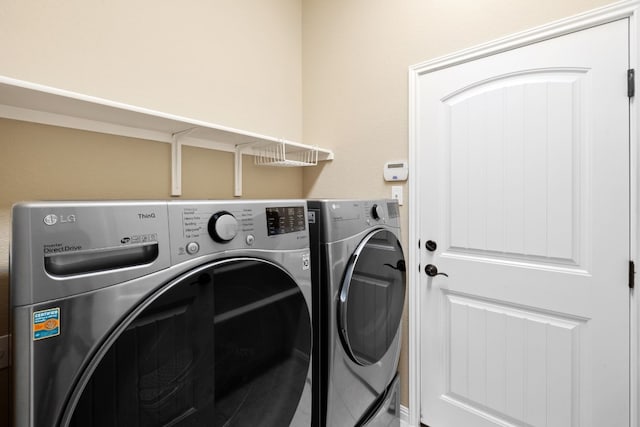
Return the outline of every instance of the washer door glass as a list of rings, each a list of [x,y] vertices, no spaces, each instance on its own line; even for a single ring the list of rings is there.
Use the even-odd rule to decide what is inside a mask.
[[[131,314],[96,358],[81,384],[83,390],[73,409],[70,425],[81,427],[96,425],[125,426],[288,426],[297,410],[309,372],[311,345],[310,314],[300,288],[286,272],[276,265],[257,259],[237,259],[218,262],[200,268],[166,285]]]
[[[347,352],[354,361],[362,366],[377,363],[386,353],[393,342],[399,328],[404,304],[406,272],[404,256],[400,243],[392,232],[385,230],[377,230],[367,236],[360,244],[349,261],[340,292],[338,320],[342,342]]]

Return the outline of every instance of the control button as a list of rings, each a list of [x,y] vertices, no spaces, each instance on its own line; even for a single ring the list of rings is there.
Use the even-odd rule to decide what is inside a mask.
[[[383,215],[383,211],[381,207],[378,205],[376,204],[375,203],[371,209],[371,215],[375,220],[379,220]]]
[[[246,236],[246,244],[250,246],[254,244],[255,240],[255,236],[250,234]]]
[[[196,242],[189,242],[186,247],[186,251],[187,253],[192,255],[197,253],[198,252],[200,248],[198,243]]]
[[[230,241],[237,235],[238,229],[238,223],[235,217],[230,213],[226,211],[221,211],[214,214],[210,219],[208,225],[208,231],[211,237],[216,241],[222,243]]]

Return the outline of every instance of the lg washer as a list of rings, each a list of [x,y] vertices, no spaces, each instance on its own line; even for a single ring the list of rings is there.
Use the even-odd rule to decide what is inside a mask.
[[[405,297],[406,275],[405,261],[400,241],[400,224],[398,203],[391,200],[308,200],[312,263],[312,280],[314,296],[314,399],[313,408],[314,418],[320,426],[340,427],[367,426],[399,426],[399,382],[397,373],[401,342],[401,321]]]
[[[311,422],[311,380],[312,352],[311,291],[306,201],[295,200],[268,201],[48,202],[19,204],[13,207],[10,278],[13,348],[13,423],[17,427],[30,426],[309,426]]]

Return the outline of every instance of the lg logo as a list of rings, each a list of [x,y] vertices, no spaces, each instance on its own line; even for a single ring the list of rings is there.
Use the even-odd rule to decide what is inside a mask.
[[[58,217],[54,214],[50,214],[46,216],[45,215],[44,222],[45,224],[51,226],[56,224],[58,220]]]
[[[58,223],[75,223],[76,221],[76,216],[72,214],[68,215],[61,215],[59,216],[54,214],[50,214],[46,216],[45,216],[43,220],[46,225],[51,226],[52,226]]]

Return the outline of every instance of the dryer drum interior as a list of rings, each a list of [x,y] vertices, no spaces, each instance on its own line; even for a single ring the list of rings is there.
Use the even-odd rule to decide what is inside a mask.
[[[69,425],[86,427],[104,425],[149,426],[200,425],[215,426],[289,426],[302,394],[309,368],[311,347],[310,314],[300,289],[286,272],[274,264],[259,259],[235,259],[212,263],[167,284],[132,313],[88,366],[68,407],[66,418],[71,417]]]

